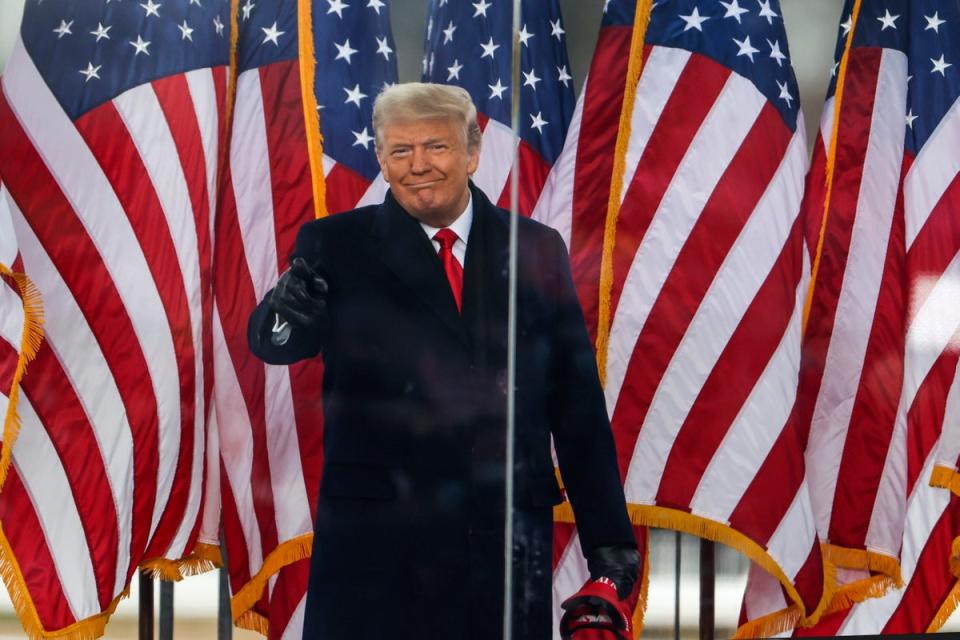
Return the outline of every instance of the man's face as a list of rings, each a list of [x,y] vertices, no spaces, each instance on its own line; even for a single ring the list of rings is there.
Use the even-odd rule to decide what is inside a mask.
[[[381,148],[377,156],[382,172],[397,200],[406,211],[424,223],[436,227],[447,227],[462,213],[469,199],[468,179],[478,167],[479,149],[467,150],[462,130],[449,120],[441,119],[391,122],[384,127]]]

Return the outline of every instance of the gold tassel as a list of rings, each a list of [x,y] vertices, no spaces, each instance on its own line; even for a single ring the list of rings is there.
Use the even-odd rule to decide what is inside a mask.
[[[43,340],[43,331],[44,313],[40,291],[25,274],[12,272],[8,267],[0,263],[0,275],[5,276],[13,281],[19,290],[22,302],[24,317],[20,348],[18,359],[8,396],[8,404],[6,414],[4,418],[2,438],[3,446],[0,450],[0,490],[3,486],[12,460],[12,451],[21,426],[21,421],[17,409],[20,391],[20,386],[28,365],[37,355]]]
[[[257,574],[239,590],[231,599],[232,616],[236,624],[245,614],[250,613],[254,606],[261,597],[269,579],[284,567],[300,560],[310,557],[314,534],[310,533],[288,540],[281,544],[268,555]]]

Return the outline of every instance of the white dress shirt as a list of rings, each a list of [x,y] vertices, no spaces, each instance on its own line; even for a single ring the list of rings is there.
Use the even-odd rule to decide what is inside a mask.
[[[448,228],[455,232],[458,237],[452,248],[452,252],[459,262],[462,267],[465,263],[467,241],[472,224],[473,213],[472,200],[472,194],[470,194],[467,205],[464,210]],[[435,251],[439,252],[440,248],[440,243],[432,238],[441,228],[433,227],[422,222],[419,223],[434,247]]]

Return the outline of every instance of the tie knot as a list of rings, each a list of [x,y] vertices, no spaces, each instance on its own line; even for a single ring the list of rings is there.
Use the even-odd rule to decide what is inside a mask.
[[[458,235],[452,230],[448,228],[445,228],[438,231],[434,234],[433,239],[440,243],[441,247],[450,250],[458,238]]]

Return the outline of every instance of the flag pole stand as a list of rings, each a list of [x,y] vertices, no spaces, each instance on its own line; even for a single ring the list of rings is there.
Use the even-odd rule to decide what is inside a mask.
[[[220,545],[220,550],[222,562],[222,566],[218,569],[218,605],[217,628],[217,640],[232,640],[232,618],[228,566],[227,546],[221,530]]]
[[[699,624],[700,640],[713,640],[715,628],[715,542],[705,539],[700,539],[700,609]]]
[[[675,640],[680,640],[680,593],[681,571],[681,553],[682,533],[676,530],[675,535],[675,588],[674,627],[674,636]]]
[[[167,580],[159,580],[159,640],[173,640],[174,601],[173,603],[174,587],[174,582]]]
[[[139,640],[154,640],[154,582],[151,576],[140,572],[138,579],[139,596],[138,611],[139,629],[138,636]]]

